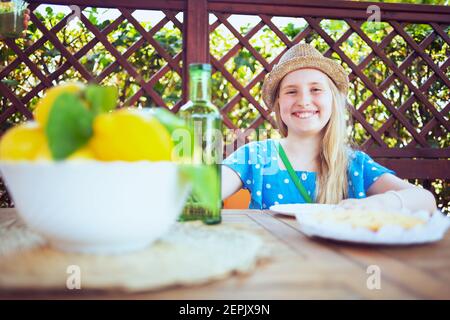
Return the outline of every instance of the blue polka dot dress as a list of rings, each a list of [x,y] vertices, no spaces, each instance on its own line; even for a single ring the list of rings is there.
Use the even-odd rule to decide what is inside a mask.
[[[271,205],[294,203],[306,203],[292,181],[286,169],[279,168],[278,158],[279,158],[274,141],[271,139],[261,141],[251,142],[241,147],[224,160],[223,163],[235,171],[239,176],[242,181],[244,188],[250,191],[251,195],[250,209],[268,209]],[[395,172],[384,167],[374,161],[365,153],[361,151],[351,151],[348,172],[349,198],[364,198],[371,185],[382,175],[386,173],[396,174]],[[310,196],[314,202],[315,197],[316,181],[316,172],[300,171],[295,171]]]

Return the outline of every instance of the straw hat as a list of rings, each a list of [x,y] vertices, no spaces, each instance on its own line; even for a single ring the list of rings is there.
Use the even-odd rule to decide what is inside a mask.
[[[332,59],[326,58],[317,50],[312,46],[308,44],[298,44],[286,51],[286,52],[265,79],[262,90],[262,97],[267,107],[271,108],[275,99],[275,92],[280,82],[284,76],[293,71],[304,68],[311,68],[320,70],[330,77],[340,91],[346,95],[348,90],[349,82],[347,74],[342,66]]]

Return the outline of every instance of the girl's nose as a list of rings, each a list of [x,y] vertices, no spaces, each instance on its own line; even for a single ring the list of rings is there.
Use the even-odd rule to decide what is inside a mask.
[[[305,92],[303,91],[299,93],[297,99],[297,104],[301,106],[305,106],[311,104],[312,99],[311,94],[307,91]]]

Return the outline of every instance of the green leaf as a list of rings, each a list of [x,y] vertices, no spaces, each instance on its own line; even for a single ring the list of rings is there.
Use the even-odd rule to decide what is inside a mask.
[[[92,24],[97,25],[98,25],[98,20],[96,16],[97,12],[96,8],[91,8],[91,11],[89,13],[88,19]]]
[[[61,55],[60,51],[59,51],[56,49],[48,49],[44,52],[44,56],[48,56],[54,58]]]
[[[165,88],[165,87],[162,83],[158,82],[157,82],[154,87],[154,90],[160,95],[162,95]]]
[[[116,88],[112,86],[87,85],[85,94],[86,98],[90,105],[91,110],[93,111],[95,115],[100,113],[107,112],[113,109],[117,106],[118,92]]]
[[[108,66],[111,62],[112,61],[104,56],[101,56],[100,59],[100,64],[104,67]]]
[[[13,87],[17,86],[19,83],[19,81],[14,79],[13,80],[7,79],[2,79],[1,82],[8,86]]]
[[[151,108],[151,114],[157,118],[159,122],[163,124],[172,135],[173,130],[180,129],[188,129],[188,127],[185,121],[181,118],[177,116],[170,111],[163,107],[158,107],[154,108]]]
[[[301,28],[297,27],[292,23],[288,23],[283,29],[283,31],[286,35],[292,39],[301,31]]]
[[[92,135],[92,125],[94,117],[93,113],[88,110],[77,95],[70,93],[62,93],[55,101],[50,111],[48,121],[45,129],[48,140],[50,150],[52,155],[55,160],[62,160],[66,158],[78,149],[86,144]]]
[[[155,117],[156,117],[159,122],[167,129],[176,144],[177,137],[173,134],[175,130],[185,130],[185,131],[189,137],[190,141],[190,149],[186,150],[186,145],[182,144],[183,151],[180,155],[182,158],[191,156],[194,149],[194,134],[193,129],[189,127],[185,121],[168,110],[162,107],[155,108],[150,108],[150,114]],[[181,136],[178,138],[183,139]]]
[[[214,166],[196,165],[182,164],[180,167],[180,173],[183,180],[192,183],[192,192],[199,204],[213,211],[221,200],[220,189],[220,182],[217,171],[215,170]]]
[[[243,66],[247,66],[254,74],[255,70],[255,63],[254,65],[255,60],[251,53],[247,51],[241,51],[234,59],[234,63],[236,64],[236,68],[239,69]]]

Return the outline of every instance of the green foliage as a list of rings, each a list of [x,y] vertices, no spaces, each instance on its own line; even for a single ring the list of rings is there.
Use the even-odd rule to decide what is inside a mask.
[[[9,13],[14,11],[14,7],[12,2],[4,3],[5,2],[0,2],[0,14],[5,13]]]

